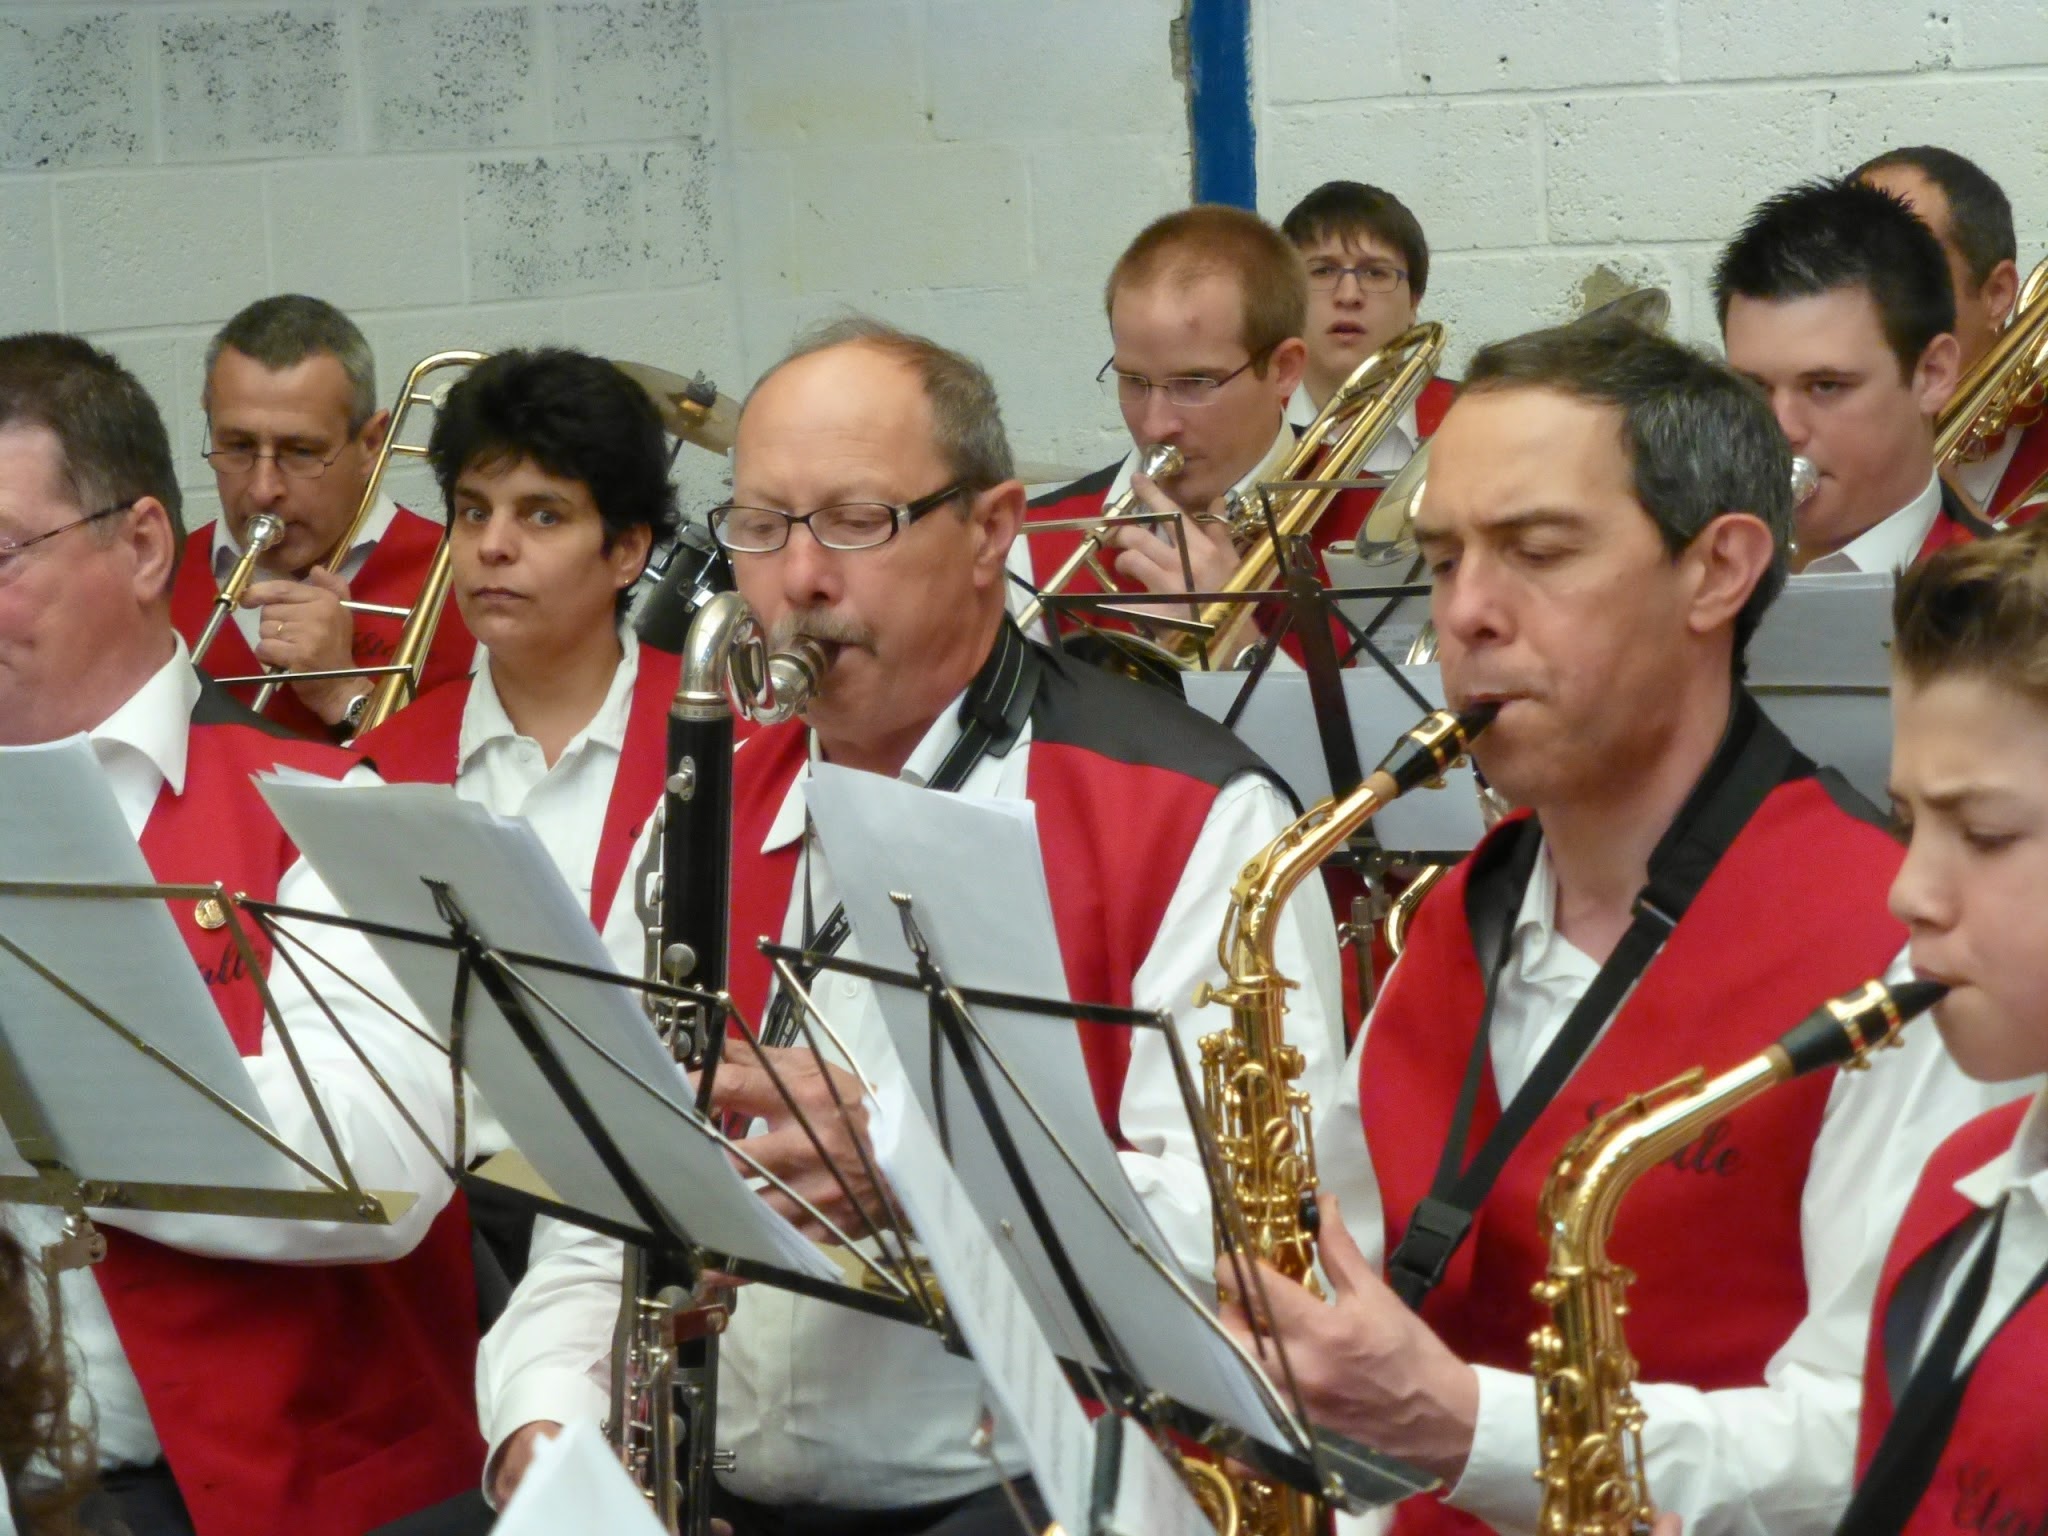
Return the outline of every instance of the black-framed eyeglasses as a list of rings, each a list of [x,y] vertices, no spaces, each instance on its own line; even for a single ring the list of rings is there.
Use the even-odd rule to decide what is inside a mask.
[[[1404,269],[1383,261],[1369,261],[1354,266],[1327,260],[1314,260],[1307,264],[1308,286],[1317,291],[1335,291],[1347,275],[1353,278],[1362,292],[1384,293],[1392,291],[1408,278]]]
[[[277,449],[265,451],[246,446],[212,447],[202,451],[202,455],[216,472],[239,476],[252,473],[260,460],[270,458],[283,476],[301,480],[317,479],[339,458],[349,445],[345,443],[323,458],[315,449]]]
[[[1155,388],[1164,393],[1171,404],[1184,408],[1198,408],[1211,404],[1223,387],[1260,361],[1260,355],[1254,355],[1222,378],[1203,375],[1182,375],[1155,381],[1143,375],[1116,370],[1113,358],[1104,364],[1096,377],[1105,394],[1121,405],[1132,408],[1141,407]]]
[[[785,547],[793,527],[803,525],[822,547],[846,552],[880,546],[922,517],[970,489],[965,482],[955,482],[935,492],[907,503],[853,502],[830,505],[802,515],[730,503],[713,508],[708,515],[709,528],[722,548],[735,553],[770,553]]]
[[[131,510],[139,498],[134,499],[96,511],[21,541],[11,542],[0,541],[0,575],[4,575],[16,559],[34,547],[67,532]]]

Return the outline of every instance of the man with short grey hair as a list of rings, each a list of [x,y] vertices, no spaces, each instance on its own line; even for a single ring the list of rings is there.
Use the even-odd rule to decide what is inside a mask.
[[[1221,1005],[1192,1006],[1199,982],[1221,982],[1216,953],[1234,875],[1293,820],[1289,797],[1239,741],[1165,692],[1083,667],[1028,641],[1005,614],[1005,560],[1024,514],[991,384],[977,364],[926,340],[870,323],[833,329],[801,346],[754,388],[737,429],[733,502],[710,513],[743,597],[778,641],[805,634],[823,645],[828,665],[805,719],[752,734],[734,755],[731,989],[744,1015],[759,1021],[776,995],[759,936],[828,949],[844,937],[833,876],[806,836],[804,791],[815,759],[971,797],[1032,801],[1055,927],[1074,997],[1170,1011],[1190,1059],[1198,1036],[1230,1026]],[[950,1356],[937,1336],[759,1285],[748,1289],[721,1344],[718,1444],[736,1454],[719,1510],[742,1536],[1010,1532],[1016,1520],[995,1481],[1022,1468],[1012,1434],[976,1444],[984,1390],[973,1363]],[[542,1222],[531,1267],[479,1361],[478,1383],[500,1496],[521,1476],[536,1440],[567,1420],[604,1414],[620,1275],[617,1243]],[[1082,1026],[1094,1104],[1130,1181],[1178,1258],[1196,1275],[1213,1266],[1213,1228],[1204,1180],[1163,1039]],[[727,1057],[712,1105],[760,1126],[748,1151],[846,1231],[863,1230],[853,1195],[833,1185],[821,1159],[828,1155],[866,1207],[869,1191],[849,1130],[826,1108],[834,1093],[858,1103],[858,1082],[802,1052],[767,1052],[820,1133],[815,1147],[750,1054]],[[1276,963],[1291,980],[1287,1035],[1305,1059],[1298,1085],[1315,1100],[1329,1092],[1341,1047],[1335,930],[1319,882],[1309,881],[1276,923]],[[837,1041],[872,1075],[895,1060],[864,983],[816,989]],[[644,937],[629,901],[614,901],[605,939],[622,968],[638,969]],[[769,1200],[814,1236],[820,1226],[778,1193]]]
[[[353,610],[350,602],[407,608],[417,599],[441,536],[441,527],[380,495],[362,508],[391,413],[378,407],[373,356],[360,330],[336,307],[306,295],[286,294],[258,300],[231,318],[208,344],[204,398],[208,427],[207,458],[214,470],[222,504],[220,520],[189,535],[174,597],[174,620],[189,643],[195,643],[259,513],[277,518],[282,532],[260,558],[233,625],[222,626],[200,663],[215,677],[246,676],[268,668],[314,674],[389,663],[403,621],[394,616]],[[278,691],[266,712],[281,724],[312,737],[353,736],[374,680],[352,676],[302,680]],[[424,687],[468,672],[475,644],[452,608],[444,616],[428,659]],[[254,687],[232,690],[247,701]]]

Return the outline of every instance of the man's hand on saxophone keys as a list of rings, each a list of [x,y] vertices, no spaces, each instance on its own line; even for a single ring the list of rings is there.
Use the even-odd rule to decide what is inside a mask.
[[[1460,1477],[1471,1448],[1479,1401],[1477,1377],[1422,1320],[1401,1303],[1360,1252],[1343,1223],[1334,1196],[1320,1195],[1319,1255],[1333,1297],[1327,1302],[1267,1265],[1259,1266],[1271,1327],[1285,1346],[1288,1366],[1309,1420],[1427,1471],[1450,1486]],[[1237,1339],[1257,1356],[1283,1395],[1289,1383],[1270,1338],[1254,1339],[1247,1310],[1259,1299],[1229,1295],[1230,1265],[1219,1261],[1220,1318]]]

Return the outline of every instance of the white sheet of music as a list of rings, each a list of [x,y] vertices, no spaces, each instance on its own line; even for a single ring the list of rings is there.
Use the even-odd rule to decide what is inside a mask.
[[[1059,1139],[1057,1145],[993,1068],[991,1092],[1097,1311],[1144,1384],[1285,1450],[1295,1443],[1275,1415],[1258,1373],[1214,1328],[1186,1276],[1144,1211],[1097,1116],[1075,1028],[1068,1022],[988,1008],[974,1010],[977,1025]],[[904,971],[915,969],[891,892],[907,892],[934,958],[953,985],[1058,999],[1069,996],[1030,805],[937,793],[889,778],[819,765],[808,789],[810,810],[864,961]],[[936,1092],[931,1067],[929,1011],[923,993],[878,985],[873,992],[912,1090],[1059,1353],[1094,1368],[1104,1363],[1082,1328],[949,1051]]]
[[[580,1420],[567,1426],[558,1436],[537,1444],[530,1467],[493,1527],[498,1536],[664,1536],[663,1527],[594,1422]]]
[[[250,1129],[125,1041],[13,955],[0,950],[0,1030],[56,1135],[60,1159],[84,1178],[299,1191],[314,1182]],[[84,900],[0,894],[0,935],[266,1129],[272,1122],[167,908],[158,900]],[[0,839],[7,880],[155,884],[86,736],[46,744],[0,749]],[[10,1138],[6,1141],[7,1173],[24,1171]]]
[[[899,1075],[876,1086],[870,1129],[875,1155],[910,1218],[946,1299],[946,1304],[1005,1417],[1021,1438],[1040,1492],[1054,1518],[1068,1531],[1088,1531],[1096,1435],[1023,1293],[937,1143],[933,1131]]]
[[[617,974],[588,916],[529,823],[502,816],[439,785],[349,785],[265,775],[260,787],[286,830],[350,915],[431,935],[449,934],[427,881],[443,883],[477,933],[495,947]],[[695,1112],[690,1085],[647,1021],[638,991],[525,965],[517,969],[538,999],[529,1011],[592,1108],[673,1220],[706,1248],[836,1281],[843,1275],[789,1224],[754,1195]],[[519,1148],[564,1203],[615,1222],[640,1228],[631,1205],[496,1004],[475,981],[470,987],[465,1034],[468,1071]],[[372,942],[422,1012],[447,1036],[457,964],[454,950],[375,936]]]

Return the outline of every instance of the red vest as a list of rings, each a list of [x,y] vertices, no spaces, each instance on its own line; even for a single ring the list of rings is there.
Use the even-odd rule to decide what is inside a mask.
[[[1699,1065],[1718,1071],[1755,1055],[1824,999],[1882,973],[1903,946],[1906,931],[1885,910],[1885,894],[1902,852],[1881,829],[1840,809],[1821,780],[1801,777],[1774,789],[1736,838],[1614,1020],[1512,1156],[1422,1314],[1460,1359],[1526,1373],[1530,1366],[1529,1336],[1545,1316],[1530,1294],[1548,1262],[1536,1215],[1539,1192],[1563,1143],[1599,1112]],[[1800,1198],[1833,1075],[1821,1072],[1779,1088],[1723,1119],[1631,1188],[1611,1245],[1616,1259],[1636,1270],[1626,1331],[1644,1378],[1712,1389],[1761,1385],[1764,1366],[1807,1311],[1800,1229]],[[1469,857],[1417,911],[1408,949],[1371,1018],[1360,1063],[1361,1114],[1385,1209],[1387,1251],[1394,1249],[1435,1174],[1482,1011],[1483,981],[1464,910]],[[1402,1504],[1396,1526],[1404,1532],[1484,1529],[1436,1500]],[[1489,1068],[1471,1127],[1470,1156],[1502,1114]],[[1714,1306],[1700,1306],[1699,1276],[1713,1275]]]
[[[2037,422],[2022,429],[2018,445],[1985,510],[1986,517],[1996,520],[2011,513],[2011,525],[2023,524],[2039,513],[2039,503],[2028,512],[2011,512],[2019,500],[2048,476],[2048,422]]]
[[[1940,549],[1992,535],[1998,531],[1970,510],[1945,478],[1941,480],[1941,508],[1914,560],[1915,565]]]
[[[2026,1303],[1982,1352],[1965,1393],[1950,1438],[1926,1493],[1903,1528],[1911,1536],[1969,1530],[1975,1536],[2036,1536],[2048,1528],[2048,1415],[2044,1415],[2041,1381],[2048,1368],[2048,1289]],[[1953,1188],[1956,1181],[2010,1147],[2029,1102],[2023,1100],[1983,1115],[1954,1133],[1929,1162],[1895,1236],[1880,1282],[1867,1359],[1857,1461],[1858,1480],[1866,1474],[1905,1383],[1889,1376],[1885,1359],[1884,1326],[1902,1276],[1980,1209]]]
[[[353,1536],[477,1485],[483,1450],[473,1399],[476,1299],[465,1212],[459,1194],[412,1253],[390,1263],[317,1265],[264,1264],[199,1256],[109,1228],[107,1256],[94,1272],[198,1536]],[[334,749],[275,736],[253,725],[194,723],[183,795],[163,790],[140,839],[145,858],[160,882],[221,882],[229,891],[269,900],[296,854],[248,778],[279,763],[334,776],[351,761]],[[199,929],[191,903],[179,902],[173,912],[242,1055],[260,1052],[263,1021],[255,990],[219,932]]]
[[[1074,999],[1129,1007],[1132,978],[1150,951],[1170,899],[1229,767],[1203,778],[1178,766],[1160,766],[1173,752],[1130,750],[1132,740],[1164,733],[1206,736],[1212,724],[1156,689],[1076,666],[1063,669],[1049,661],[1032,714],[1026,793],[1037,809],[1037,826],[1068,986]],[[756,941],[781,937],[799,863],[800,840],[763,854],[762,843],[808,754],[806,728],[794,723],[762,730],[736,753],[730,991],[748,1018],[759,1022],[773,974]],[[1114,1136],[1129,1053],[1128,1032],[1108,1025],[1078,1024],[1098,1112]],[[1122,719],[1100,704],[1104,695],[1115,700]]]
[[[629,708],[628,725],[604,818],[592,875],[590,914],[601,930],[638,833],[660,798],[665,778],[667,713],[677,690],[681,658],[642,642]],[[467,674],[424,695],[357,743],[389,782],[455,783],[461,725],[473,680]]]
[[[442,527],[401,507],[349,587],[354,600],[397,606],[414,602],[442,536]],[[212,568],[213,530],[209,524],[188,535],[172,593],[172,622],[188,644],[195,644],[208,619],[219,590]],[[468,675],[476,647],[452,598],[447,602],[428,655],[421,690]],[[232,616],[222,626],[201,665],[210,676],[252,676],[265,670]],[[388,664],[404,621],[384,615],[352,613],[354,627],[353,658],[358,665]],[[264,714],[299,735],[322,741],[331,740],[332,732],[289,686],[279,688]],[[240,685],[229,691],[243,703],[254,700],[256,685]]]

